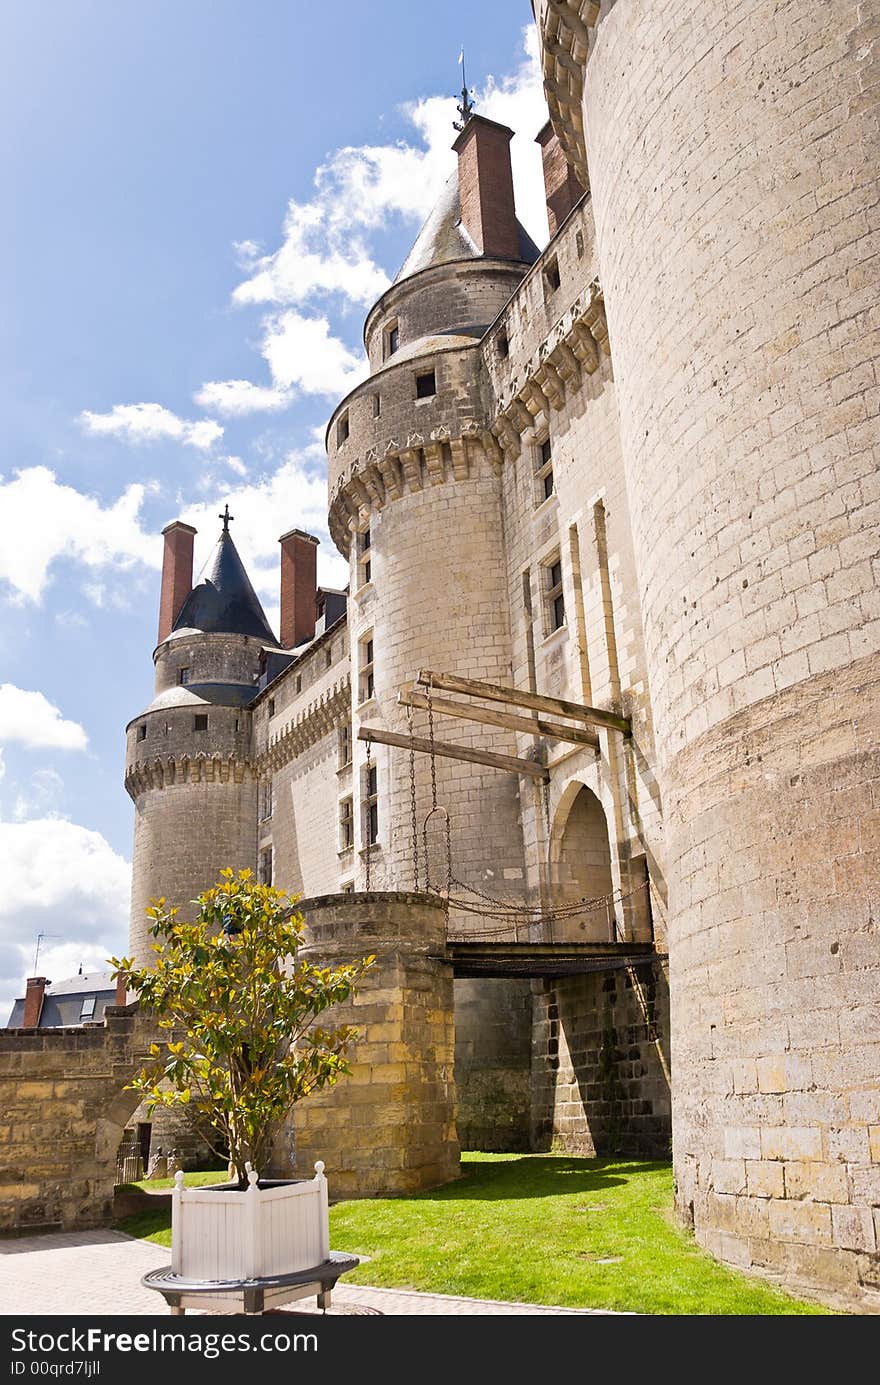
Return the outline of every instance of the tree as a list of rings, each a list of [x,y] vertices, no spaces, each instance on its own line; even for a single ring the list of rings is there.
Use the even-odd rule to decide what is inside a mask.
[[[241,1187],[246,1185],[246,1162],[259,1172],[266,1165],[277,1126],[299,1100],[350,1072],[346,1054],[358,1031],[351,1027],[324,1028],[315,1023],[319,1015],[352,995],[373,957],[332,969],[315,966],[297,955],[303,939],[304,919],[291,906],[284,892],[256,883],[251,871],[225,869],[217,885],[198,896],[199,914],[193,923],[182,922],[161,898],[149,908],[156,960],[151,967],[136,967],[131,958],[111,959],[112,966],[168,1036],[151,1046],[150,1059],[129,1086],[146,1096],[148,1110],[183,1105],[193,1109],[212,1149],[225,1159],[224,1140]]]

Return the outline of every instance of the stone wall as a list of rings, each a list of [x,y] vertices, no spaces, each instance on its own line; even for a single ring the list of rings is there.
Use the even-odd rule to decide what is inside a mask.
[[[876,815],[877,676],[880,618],[873,561],[878,550],[877,299],[878,4],[874,1],[805,6],[793,0],[687,0],[666,8],[621,0],[600,10],[584,81],[583,124],[621,423],[622,446],[658,747],[657,775],[667,811],[676,1179],[680,1212],[693,1216],[698,1240],[736,1262],[768,1264],[818,1285],[851,1288],[876,1280],[877,1151],[870,1141],[880,1060],[871,1032],[880,997],[874,869],[869,845]]]
[[[533,1034],[532,1149],[558,1149],[588,1157],[629,1157],[669,1158],[671,1143],[671,1105],[669,1063],[669,990],[664,964],[535,982],[535,1020]]]
[[[352,1073],[335,1086],[313,1094],[294,1111],[293,1138],[297,1175],[310,1177],[316,1159],[324,1160],[333,1197],[408,1194],[458,1177],[459,1146],[456,1134],[453,1056],[452,967],[446,957],[445,914],[438,899],[422,894],[372,892],[330,896],[302,901],[307,941],[301,954],[313,963],[333,966],[372,954],[378,959],[352,1000],[328,1013],[327,1022],[355,1024],[362,1036],[351,1054]]]
[[[122,1090],[145,1057],[155,1034],[133,1006],[107,1008],[103,1024],[50,1030],[0,1030],[0,1234],[27,1234],[35,1231],[74,1230],[107,1225],[112,1221],[117,1152],[122,1132],[138,1103],[137,1093]]]
[[[462,1149],[506,1152],[530,1149],[530,1063],[531,987],[527,980],[478,979],[454,981],[455,1026],[455,1071],[458,1137]]]

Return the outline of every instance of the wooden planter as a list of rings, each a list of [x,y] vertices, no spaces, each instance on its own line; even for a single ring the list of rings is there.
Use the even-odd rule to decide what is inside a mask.
[[[224,1185],[184,1188],[182,1171],[176,1174],[172,1200],[172,1274],[194,1281],[233,1281],[289,1274],[323,1264],[329,1257],[328,1190],[323,1161],[315,1163],[315,1179],[259,1183],[257,1172],[248,1169],[249,1187],[244,1191]]]

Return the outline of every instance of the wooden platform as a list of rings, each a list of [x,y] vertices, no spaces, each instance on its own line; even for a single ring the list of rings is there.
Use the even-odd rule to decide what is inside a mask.
[[[609,942],[534,942],[460,941],[451,938],[448,945],[456,978],[494,978],[517,977],[549,978],[618,969],[652,963],[657,955],[653,946],[645,943]]]

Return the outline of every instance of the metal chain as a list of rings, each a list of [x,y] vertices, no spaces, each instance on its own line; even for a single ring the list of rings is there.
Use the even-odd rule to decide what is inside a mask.
[[[407,722],[410,741],[409,760],[411,811],[412,848],[413,868],[413,887],[416,892],[420,890],[418,831],[416,785],[413,719],[413,708],[407,705]]]
[[[371,889],[371,865],[372,849],[370,819],[370,806],[367,804],[367,810],[362,819],[366,833],[365,866],[365,889],[368,894]],[[372,743],[369,737],[366,737],[366,778],[365,782],[366,792],[365,797],[369,797],[371,773],[371,755]]]

